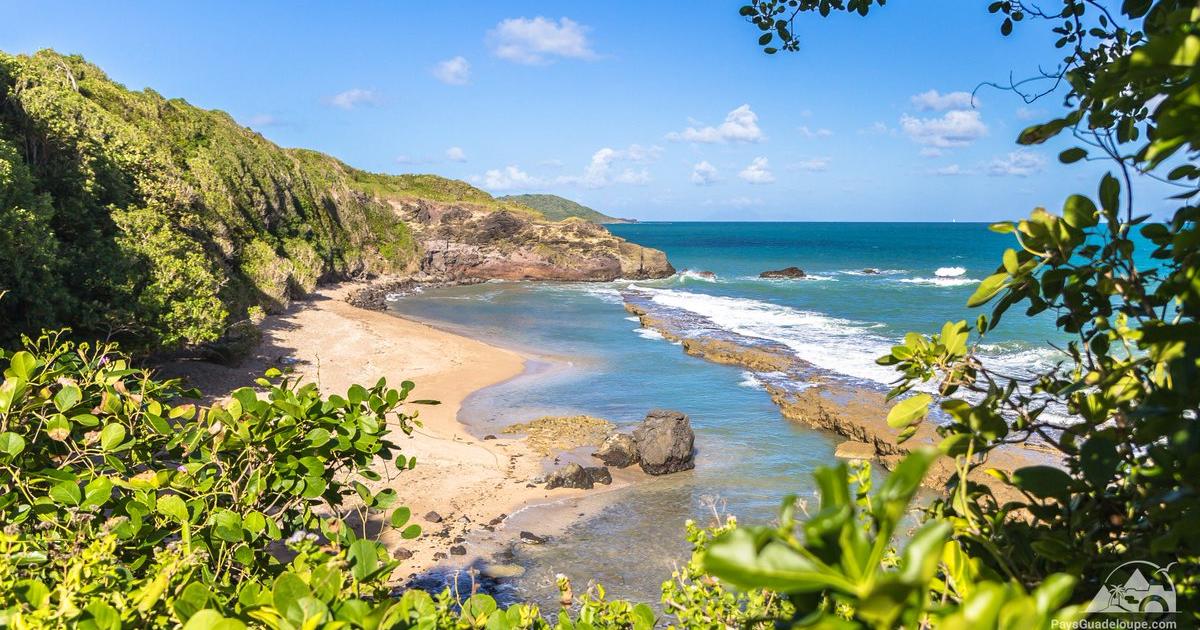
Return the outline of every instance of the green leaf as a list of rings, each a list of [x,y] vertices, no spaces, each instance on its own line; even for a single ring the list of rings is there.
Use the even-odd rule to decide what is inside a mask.
[[[238,620],[226,618],[218,611],[210,609],[206,609],[197,612],[191,616],[183,627],[183,630],[245,630],[245,624]]]
[[[116,423],[110,423],[103,428],[100,433],[100,444],[102,449],[106,451],[111,451],[117,448],[124,440],[126,436],[126,430],[123,425]]]
[[[1061,469],[1051,466],[1040,465],[1021,468],[1014,471],[1011,476],[1011,483],[1017,487],[1041,498],[1053,497],[1058,498],[1066,497],[1069,492],[1072,482],[1071,477]]]
[[[390,521],[392,526],[398,528],[403,527],[408,522],[411,517],[411,509],[405,506],[401,506],[394,510],[391,516]]]
[[[180,496],[173,494],[165,494],[158,497],[156,505],[157,512],[161,514],[169,517],[181,523],[185,523],[189,521],[189,516],[186,504]]]
[[[1098,222],[1098,213],[1095,204],[1085,196],[1079,195],[1070,195],[1065,202],[1063,210],[1063,217],[1067,224],[1079,229],[1094,227]]]
[[[888,425],[894,428],[906,427],[922,419],[927,415],[929,405],[932,401],[932,397],[928,394],[920,393],[903,400],[894,406],[889,412],[887,418]]]
[[[1087,156],[1087,151],[1078,147],[1073,147],[1060,153],[1059,158],[1060,162],[1067,164],[1073,163],[1079,161]]]
[[[378,554],[375,542],[367,539],[360,539],[355,541],[350,545],[347,556],[351,563],[351,573],[356,580],[360,582],[365,581],[379,566]]]
[[[1084,476],[1090,484],[1099,489],[1103,489],[1113,477],[1122,462],[1118,454],[1116,442],[1106,434],[1096,434],[1087,440],[1081,448],[1080,453],[1081,468]]]
[[[66,383],[55,396],[53,400],[55,407],[61,412],[65,412],[78,404],[82,397],[82,393],[79,387],[73,383]]]
[[[230,510],[224,509],[220,509],[213,512],[210,517],[209,521],[213,528],[213,532],[216,537],[227,542],[239,542],[243,540],[242,518],[238,514]]]
[[[281,612],[287,611],[291,607],[297,605],[302,598],[311,597],[311,592],[303,580],[294,573],[286,571],[275,580],[272,591],[272,602],[277,610]]]
[[[764,588],[782,593],[819,592],[843,584],[844,579],[830,574],[828,570],[783,544],[771,539],[772,531],[764,528],[739,527],[721,535],[712,542],[703,557],[702,564],[706,572],[742,588]]]
[[[22,436],[12,432],[4,432],[0,434],[0,454],[4,455],[6,459],[10,459],[14,458],[24,450],[26,442]]]
[[[10,370],[13,375],[26,381],[31,380],[32,376],[37,367],[37,360],[32,354],[26,351],[19,351],[14,354],[10,360]]]
[[[968,298],[967,307],[975,307],[985,303],[991,299],[998,293],[1005,288],[1005,283],[1010,276],[1006,273],[996,273],[983,280],[969,299]]]
[[[402,539],[414,539],[421,535],[421,527],[417,524],[412,524],[405,528],[401,533]]]
[[[82,501],[82,494],[78,485],[74,480],[69,481],[62,481],[50,487],[49,496],[57,503],[61,505],[74,506],[78,506]]]

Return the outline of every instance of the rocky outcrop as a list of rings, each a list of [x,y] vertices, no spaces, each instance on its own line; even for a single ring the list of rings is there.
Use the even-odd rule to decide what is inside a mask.
[[[622,433],[614,433],[608,437],[593,455],[607,465],[619,468],[624,468],[636,464],[638,460],[638,455],[636,443],[631,435]]]
[[[592,489],[596,484],[607,485],[612,484],[612,477],[608,468],[603,466],[593,467],[585,467],[572,463],[553,471],[546,479],[545,489],[563,488]]]
[[[548,455],[585,446],[596,447],[601,445],[614,429],[614,425],[609,421],[591,416],[581,415],[577,416],[544,416],[528,422],[510,425],[501,431],[506,434],[524,434],[526,442],[532,450],[542,455]]]
[[[412,229],[421,253],[419,265],[421,273],[432,278],[456,281],[475,279],[605,281],[621,278],[640,279],[668,277],[675,272],[663,252],[628,242],[615,236],[602,226],[578,219],[551,222],[533,214],[526,214],[510,209],[498,209],[470,204],[455,204],[416,200],[391,200],[392,205]]]
[[[875,268],[865,268],[860,272],[866,275],[878,275],[882,272]]]
[[[771,270],[765,271],[759,274],[759,278],[776,279],[791,279],[806,278],[806,273],[801,269],[794,266],[790,266],[785,268],[777,270]]]
[[[796,361],[791,356],[768,349],[744,346],[723,340],[702,338],[685,338],[680,341],[686,353],[718,363],[741,366],[755,371],[766,372],[784,372]]]
[[[590,474],[582,466],[572,463],[552,472],[546,479],[545,489],[565,488],[590,489],[594,487],[594,482]]]
[[[668,410],[652,410],[641,424],[633,432],[633,438],[637,448],[639,464],[643,471],[652,475],[662,475],[687,470],[694,468],[694,433],[690,426],[690,420],[687,415],[681,412]]]

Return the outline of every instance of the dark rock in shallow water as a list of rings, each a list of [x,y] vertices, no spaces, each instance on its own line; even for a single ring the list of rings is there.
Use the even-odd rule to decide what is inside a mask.
[[[694,433],[690,426],[690,421],[687,415],[681,412],[668,410],[652,410],[641,424],[633,431],[633,438],[636,443],[640,467],[647,473],[653,475],[662,475],[687,470],[694,468]]]
[[[864,268],[861,273],[868,275],[878,275],[881,273],[878,269],[872,268]]]
[[[584,469],[594,484],[608,485],[612,483],[612,477],[608,468],[603,466],[599,467],[585,467]]]
[[[552,489],[561,487],[568,488],[589,489],[593,488],[594,483],[590,474],[581,466],[577,464],[568,464],[550,474],[545,484],[546,489]]]
[[[435,511],[430,511],[424,517],[426,521],[434,523],[439,523],[444,520],[442,516]]]
[[[538,545],[546,543],[548,539],[545,537],[539,536],[528,531],[520,531],[519,536],[520,540],[525,543]]]
[[[591,454],[607,465],[619,468],[624,468],[637,463],[638,456],[636,443],[631,435],[619,433],[615,433],[606,439],[596,452]]]
[[[795,266],[791,266],[782,269],[765,271],[759,274],[759,278],[806,278],[806,273],[801,269]]]

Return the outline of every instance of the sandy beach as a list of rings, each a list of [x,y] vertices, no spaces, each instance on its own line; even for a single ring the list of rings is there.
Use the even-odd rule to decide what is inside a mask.
[[[396,489],[403,504],[412,508],[413,520],[424,528],[423,536],[403,541],[395,531],[386,531],[381,539],[400,557],[406,556],[394,579],[401,580],[430,568],[470,535],[484,532],[489,540],[516,539],[518,531],[490,533],[490,529],[504,529],[501,518],[541,502],[562,505],[585,491],[531,487],[529,481],[543,472],[542,458],[521,439],[507,438],[478,440],[457,419],[461,403],[470,393],[521,374],[525,360],[520,354],[392,315],[357,308],[344,301],[346,296],[362,284],[345,283],[321,289],[261,323],[262,341],[249,358],[233,368],[200,361],[182,361],[164,365],[158,370],[166,376],[181,376],[214,400],[241,386],[248,385],[267,368],[281,363],[290,365],[302,380],[317,382],[324,394],[343,393],[354,383],[372,384],[384,376],[393,386],[410,379],[416,383],[410,399],[434,399],[442,404],[434,406],[407,406],[408,412],[418,411],[421,424],[410,437],[397,430],[393,436],[405,456],[418,458],[416,468],[398,473],[389,465],[381,465],[384,483]],[[493,549],[483,545],[474,550],[468,541],[466,555],[448,556],[457,565],[471,564]],[[628,483],[621,474],[608,490]],[[442,519],[433,523],[424,517],[435,511]]]

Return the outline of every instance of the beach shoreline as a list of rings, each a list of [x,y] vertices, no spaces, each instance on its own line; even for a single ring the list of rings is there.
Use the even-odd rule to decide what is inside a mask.
[[[404,541],[396,530],[385,530],[380,539],[402,562],[392,579],[400,584],[441,564],[464,566],[490,562],[489,554],[507,540],[516,540],[520,532],[505,527],[504,518],[533,508],[568,511],[577,519],[573,497],[615,491],[632,483],[634,475],[616,474],[612,485],[589,491],[566,489],[547,490],[531,481],[545,472],[544,458],[528,446],[523,438],[508,436],[491,439],[477,438],[458,416],[464,400],[472,393],[522,375],[529,356],[389,313],[360,308],[347,302],[347,297],[370,284],[366,282],[345,282],[319,288],[281,313],[268,316],[259,326],[262,338],[247,358],[232,367],[196,360],[177,360],[160,365],[157,370],[163,376],[184,378],[187,384],[198,388],[211,401],[220,399],[239,387],[248,386],[269,367],[289,366],[293,378],[317,383],[324,395],[343,394],[353,383],[373,384],[382,376],[395,387],[407,379],[417,384],[409,398],[439,400],[440,405],[406,405],[406,413],[417,412],[421,424],[409,436],[397,429],[391,436],[405,457],[417,459],[415,468],[398,472],[390,462],[380,462],[378,469],[385,479],[374,486],[394,488],[424,532],[420,537]],[[486,538],[491,544],[473,544]]]

